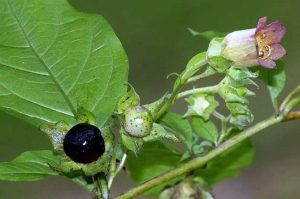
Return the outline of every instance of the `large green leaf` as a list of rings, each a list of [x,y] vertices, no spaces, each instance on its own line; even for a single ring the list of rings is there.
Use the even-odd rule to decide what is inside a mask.
[[[130,173],[134,181],[138,183],[142,183],[146,181],[171,169],[175,168],[180,160],[182,155],[172,148],[166,145],[161,142],[147,142],[136,157],[133,153],[129,154],[127,161],[127,165]],[[151,195],[158,194],[163,188],[166,184],[165,183],[151,190],[147,194]],[[170,184],[174,183],[173,181],[167,183]]]
[[[267,86],[269,90],[272,100],[275,100],[279,95],[285,86],[286,76],[284,68],[284,62],[282,61],[277,61],[277,65],[275,69],[268,69],[260,67],[255,68],[258,69],[259,73],[259,77]]]
[[[211,121],[206,121],[203,119],[199,117],[193,117],[192,121],[192,125],[195,131],[200,137],[213,143],[214,143],[217,141],[218,137],[218,130],[214,123]]]
[[[37,125],[46,122],[56,122],[62,120],[72,123],[78,104],[97,115],[97,122],[100,126],[105,123],[113,111],[120,97],[127,91],[124,84],[127,80],[128,66],[127,57],[118,39],[109,25],[101,16],[80,13],[76,11],[64,0],[0,0],[0,105],[1,109]]]
[[[50,167],[56,167],[59,163],[59,157],[55,156],[51,151],[44,150],[42,151],[31,151],[23,153],[11,162],[6,162],[0,163],[0,180],[13,181],[30,181],[42,179],[49,176],[56,176],[60,174]]]
[[[187,146],[191,148],[193,139],[193,133],[192,129],[188,120],[182,116],[176,113],[170,112],[169,112],[165,114],[160,121],[161,124],[173,130],[176,135],[180,136],[182,140],[186,143]]]
[[[38,151],[28,151],[21,154],[13,160],[9,162],[4,162],[0,163],[0,181],[34,181],[46,178],[46,177],[64,175],[57,170],[59,166],[60,161],[60,157],[55,155],[52,151],[44,150]],[[87,177],[79,176],[74,176],[70,175],[66,177],[73,179],[71,180],[85,188],[88,192],[92,193],[94,186],[92,179]]]
[[[230,149],[207,163],[206,168],[197,171],[197,175],[201,176],[208,184],[210,187],[217,183],[221,181],[238,175],[242,169],[248,166],[252,163],[254,156],[255,149],[250,140],[246,140]]]

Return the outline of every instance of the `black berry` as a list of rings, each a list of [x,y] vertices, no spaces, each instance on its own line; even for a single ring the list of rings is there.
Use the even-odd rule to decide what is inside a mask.
[[[64,151],[68,157],[70,157],[74,162],[81,163],[90,163],[95,161],[101,156],[102,156],[105,151],[105,145],[104,140],[99,129],[95,126],[91,125],[87,123],[80,123],[71,128],[66,135],[64,139],[63,145]]]

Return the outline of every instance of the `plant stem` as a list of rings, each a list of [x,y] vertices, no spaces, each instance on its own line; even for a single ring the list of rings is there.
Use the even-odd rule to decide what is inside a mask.
[[[293,120],[300,119],[300,111],[294,111],[296,112],[291,112],[288,114],[287,115],[285,119],[286,120]]]
[[[112,171],[109,178],[108,183],[108,189],[110,189],[114,179],[119,172],[121,171],[124,166],[126,162],[127,157],[127,153],[126,151],[123,155],[121,160],[117,168]]]
[[[160,119],[170,107],[174,102],[179,92],[184,85],[184,84],[181,83],[181,82],[177,84],[175,82],[175,86],[171,95],[168,100],[162,107],[158,112],[156,115],[156,118],[155,116],[154,121],[156,121]],[[180,78],[179,76],[178,78]]]
[[[225,116],[216,111],[214,111],[213,114],[214,116],[220,120],[221,120],[221,132],[218,139],[215,144],[216,144],[217,147],[223,140],[226,136],[227,129],[227,125],[229,118],[230,117],[225,117]]]
[[[176,99],[178,94],[184,85],[190,82],[190,79],[185,79],[189,77],[185,77],[186,73],[185,73],[187,69],[186,69],[179,75],[176,81],[180,81],[179,82],[175,82],[175,86],[174,87],[171,95],[168,100],[162,107],[158,112],[154,119],[154,121],[156,121],[160,119],[170,107],[174,102]],[[211,72],[209,72],[205,71],[204,73],[199,75],[197,78],[198,79],[209,76],[215,73]],[[204,60],[200,61],[202,62],[197,63],[197,70],[206,65],[208,63]],[[181,79],[182,78],[184,79]]]
[[[196,76],[192,77],[187,80],[187,83],[195,82],[196,81],[203,78],[208,77],[214,74],[216,74],[216,71],[210,70],[206,70],[205,72]]]
[[[98,180],[99,176],[96,175],[92,177],[94,185],[95,185],[95,191],[92,195],[93,199],[102,199],[102,194],[99,182]]]
[[[111,159],[109,172],[108,183],[108,189],[110,189],[112,183],[115,176],[116,166],[116,157],[119,146],[119,143],[116,143],[113,149],[113,153]]]
[[[286,105],[283,110],[283,112],[287,114],[288,113],[294,108],[299,105],[300,105],[300,97],[293,99],[289,101]]]
[[[214,93],[218,92],[219,86],[220,85],[216,85],[214,86],[206,87],[194,89],[189,90],[182,92],[178,94],[177,99],[188,96],[193,94],[204,93]]]
[[[106,180],[105,178],[99,178],[99,184],[100,186],[103,199],[107,199],[109,198],[109,194]]]
[[[181,165],[174,169],[167,172],[148,181],[138,186],[119,196],[115,199],[129,199],[137,196],[161,184],[179,176],[186,174],[195,170],[199,168],[209,161],[233,146],[241,142],[260,131],[266,128],[287,120],[283,115],[278,115],[270,117],[270,118],[260,122],[253,126],[243,131],[242,132],[226,141],[214,149],[204,156],[193,159],[188,162]]]
[[[284,100],[281,106],[280,105],[280,110],[282,111],[290,100],[295,96],[300,93],[300,85],[296,87],[293,91],[288,94],[288,95]]]
[[[220,113],[216,111],[213,111],[213,115],[218,119],[222,121],[226,120],[226,117]]]

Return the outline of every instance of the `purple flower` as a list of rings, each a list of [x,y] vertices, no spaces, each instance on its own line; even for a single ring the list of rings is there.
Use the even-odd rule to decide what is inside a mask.
[[[286,53],[285,49],[280,45],[280,43],[286,32],[286,30],[282,23],[278,21],[272,22],[273,23],[267,25],[266,20],[267,22],[267,17],[264,17],[259,19],[256,30],[255,35],[257,43],[258,55],[259,56],[258,61],[261,66],[268,68],[273,68],[277,67],[275,61],[283,57]]]
[[[254,66],[259,64],[266,68],[275,68],[276,64],[275,61],[283,57],[286,53],[285,49],[280,45],[280,43],[286,32],[285,27],[278,21],[273,22],[270,24],[266,24],[267,18],[265,17],[259,19],[257,26],[257,28],[250,29],[232,32],[225,37],[223,42],[224,46],[222,56],[229,60],[233,61],[233,65],[249,67]]]

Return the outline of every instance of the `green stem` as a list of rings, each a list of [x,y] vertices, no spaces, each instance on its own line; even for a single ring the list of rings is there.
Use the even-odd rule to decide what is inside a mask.
[[[181,73],[182,74],[178,76],[177,81],[179,81],[180,82],[175,82],[175,87],[174,85],[173,91],[167,102],[166,102],[158,112],[155,117],[154,120],[155,121],[159,120],[166,112],[172,105],[175,101],[179,92],[185,84],[189,83],[189,77],[185,77],[187,68],[186,70]],[[202,62],[197,63],[197,70],[206,65],[208,63],[204,60],[200,61]],[[203,74],[203,76],[209,76],[213,74],[212,72],[203,72],[208,74]]]
[[[127,156],[128,151],[125,151],[120,161],[120,162],[117,167],[116,165],[117,165],[116,161],[116,157],[117,151],[119,147],[119,144],[116,144],[114,148],[114,152],[112,158],[110,170],[109,176],[107,184],[108,189],[109,191],[111,187],[114,180],[114,179],[122,169],[124,166],[126,162]]]
[[[192,77],[187,80],[187,83],[195,82],[196,81],[203,78],[208,77],[212,75],[216,74],[216,71],[215,71],[211,69],[212,70],[207,70],[203,73],[196,76]]]
[[[220,113],[216,111],[213,111],[213,115],[218,119],[222,121],[226,120],[226,117]]]
[[[108,183],[108,189],[110,189],[113,181],[115,177],[116,173],[115,175],[116,167],[116,157],[119,146],[119,143],[116,143],[113,149],[113,153],[111,159],[109,172]]]
[[[92,195],[93,199],[102,199],[102,194],[100,186],[98,179],[98,176],[96,175],[94,176],[92,176],[93,181],[95,188],[95,190],[93,194]]]
[[[98,180],[99,185],[101,192],[102,198],[104,199],[108,199],[109,197],[109,193],[107,183],[105,177],[103,176],[104,177],[99,177]]]
[[[220,113],[216,111],[215,112],[214,110],[213,115],[221,121],[221,134],[220,134],[218,139],[215,144],[217,146],[221,143],[226,136],[227,128],[227,122],[228,124],[229,117],[226,117]]]
[[[260,131],[268,127],[272,126],[281,122],[284,120],[284,116],[280,115],[277,115],[258,123],[226,141],[214,149],[204,156],[193,159],[188,162],[181,165],[174,169],[167,172],[148,181],[138,186],[119,196],[115,199],[128,199],[133,198],[165,182],[167,182],[179,176],[186,174],[195,170],[199,168],[209,161],[233,146],[241,142]]]
[[[282,111],[291,99],[295,96],[300,93],[300,85],[298,86],[290,93],[288,95],[284,100],[281,106],[280,105],[280,110]]]
[[[300,105],[300,97],[293,99],[287,104],[286,105],[284,108],[284,110],[283,110],[285,114],[289,113],[292,109],[299,105]]]
[[[180,82],[181,83],[176,84],[175,82],[175,86],[171,95],[168,100],[158,112],[155,117],[154,120],[155,121],[159,120],[172,105],[174,102],[177,96],[181,89],[181,88],[185,85]]]
[[[118,166],[111,175],[108,181],[108,187],[110,190],[113,181],[114,179],[117,175],[122,169],[124,166],[126,162],[127,156],[127,150],[123,155],[120,162]]]
[[[215,86],[206,87],[194,89],[189,90],[182,92],[177,95],[177,99],[185,97],[193,94],[206,93],[214,93],[218,92],[219,88],[219,85],[215,85]]]

